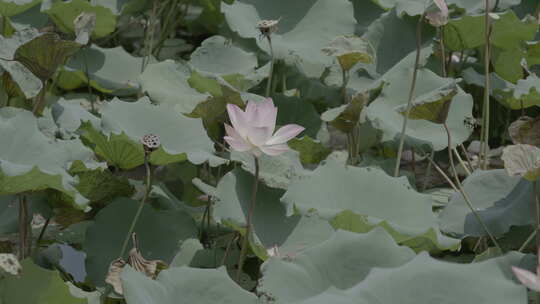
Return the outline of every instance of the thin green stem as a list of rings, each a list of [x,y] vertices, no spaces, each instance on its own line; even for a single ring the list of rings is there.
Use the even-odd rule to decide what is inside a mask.
[[[36,254],[39,247],[39,244],[43,238],[43,237],[48,226],[52,217],[48,217],[45,222],[35,243],[34,253],[35,252]]]
[[[446,54],[444,40],[444,26],[441,26],[439,29],[439,43],[441,51],[441,69],[442,77],[447,77],[446,60]]]
[[[452,151],[451,133],[446,122],[443,125],[447,134],[448,142],[448,155],[450,163],[451,168],[455,179],[455,183],[459,191],[463,197],[466,203],[476,218],[490,238],[494,244],[499,250],[503,254],[503,250],[495,238],[491,233],[489,229],[483,220],[478,213],[474,208],[470,199],[466,193],[463,188],[460,180],[455,166]]]
[[[469,177],[471,174],[471,172],[468,167],[466,163],[464,162],[456,148],[452,148],[452,150],[456,156],[460,164],[463,168]]]
[[[238,281],[242,272],[243,265],[247,254],[247,250],[249,242],[250,235],[252,232],[252,219],[256,203],[256,199],[259,180],[259,164],[258,157],[254,156],[255,172],[254,182],[253,184],[251,201],[249,207],[246,222],[246,232],[244,236],[239,257],[238,268],[236,276],[236,280]]]
[[[397,177],[399,174],[400,164],[404,146],[406,134],[406,130],[409,116],[412,108],[412,103],[416,86],[418,72],[420,59],[421,45],[422,23],[424,19],[425,15],[423,13],[419,20],[417,25],[416,36],[416,55],[413,76],[408,98],[406,114],[402,125],[401,134],[394,173],[394,177]]]
[[[525,249],[529,244],[535,237],[537,233],[537,229],[534,229],[533,231],[521,246],[519,247],[518,252],[523,252]]]
[[[481,163],[480,167],[486,171],[488,167],[488,151],[489,133],[490,111],[490,54],[491,50],[490,47],[491,25],[489,17],[490,8],[490,0],[485,0],[485,12],[484,16],[485,36],[484,59],[485,88],[484,90],[482,122],[481,137],[481,148],[480,159]]]
[[[435,151],[432,151],[428,157],[428,164],[425,175],[424,176],[424,180],[422,186],[422,190],[420,191],[424,192],[426,190],[428,181],[429,181],[429,176],[431,175],[432,165],[433,160],[435,153]]]
[[[146,186],[144,195],[140,203],[133,219],[127,233],[119,254],[119,259],[123,259],[130,239],[134,230],[143,208],[148,198],[151,191],[152,183],[152,177],[151,166],[149,162],[149,153],[145,153],[144,163],[146,171]]]
[[[265,95],[266,97],[270,97],[270,95],[272,84],[273,73],[275,61],[273,48],[271,38],[269,33],[266,37],[267,38],[270,50],[270,55],[271,57],[269,73],[267,83]]]

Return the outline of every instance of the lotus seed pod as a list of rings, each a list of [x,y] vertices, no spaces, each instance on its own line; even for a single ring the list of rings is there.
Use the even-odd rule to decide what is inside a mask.
[[[147,134],[142,137],[141,142],[143,145],[144,149],[146,153],[149,153],[158,149],[160,145],[160,139],[159,135],[153,134]]]

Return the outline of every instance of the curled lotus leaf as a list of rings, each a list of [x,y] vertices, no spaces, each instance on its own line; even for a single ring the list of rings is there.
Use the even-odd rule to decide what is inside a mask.
[[[532,118],[527,116],[523,116],[518,119],[511,124],[508,129],[509,135],[512,140],[513,144],[527,144],[535,146],[540,147],[540,117]]]
[[[458,92],[456,83],[452,83],[448,88],[444,88],[427,93],[416,98],[411,105],[409,116],[409,119],[418,120],[420,119],[429,121],[438,124],[443,124],[446,122],[450,108],[451,102],[453,98]],[[401,114],[405,116],[407,115],[407,104],[397,106],[396,110]]]
[[[526,144],[519,144],[505,147],[501,158],[504,162],[504,166],[509,175],[514,176],[520,176],[530,181],[536,181],[540,175],[540,148]]]
[[[344,36],[338,36],[330,42],[330,44],[322,49],[323,52],[328,55],[337,57],[342,69],[346,71],[350,70],[355,65],[358,63],[373,63],[374,59],[372,54],[372,47],[370,46],[368,41],[362,38],[353,36],[348,37]]]

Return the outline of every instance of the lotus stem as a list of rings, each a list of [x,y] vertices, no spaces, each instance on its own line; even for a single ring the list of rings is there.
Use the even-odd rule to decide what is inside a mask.
[[[239,281],[246,255],[247,255],[247,251],[249,243],[249,238],[252,231],[252,219],[255,207],[259,180],[259,161],[257,156],[254,156],[255,171],[254,182],[253,184],[251,201],[249,207],[246,222],[246,232],[242,244],[239,258],[237,274],[236,275],[236,280]]]
[[[275,61],[273,48],[271,39],[270,35],[266,35],[267,40],[269,45],[270,51],[270,58],[271,56],[270,63],[270,67],[269,72],[266,89],[265,95],[266,97],[270,97],[271,88],[272,86],[272,81],[274,66]]]
[[[454,191],[459,192],[459,190],[458,188],[447,174],[435,163],[433,159],[429,158],[428,159],[429,161],[436,170],[445,180],[453,189]]]
[[[18,254],[19,260],[23,260],[27,256],[28,248],[28,238],[29,234],[28,215],[28,207],[26,197],[23,193],[18,195],[19,201],[19,250]]]
[[[444,40],[444,25],[439,28],[439,43],[441,51],[441,69],[442,77],[447,77],[446,60],[446,54]]]
[[[448,140],[448,155],[450,163],[451,168],[455,179],[455,183],[469,208],[490,238],[494,244],[499,250],[502,254],[503,253],[502,249],[495,238],[491,233],[489,229],[483,220],[478,213],[474,208],[470,199],[466,193],[463,188],[456,169],[453,158],[452,148],[451,135],[450,131],[446,122],[443,125],[447,134]]]
[[[144,161],[144,165],[146,170],[146,183],[145,181],[146,186],[144,195],[140,203],[133,219],[131,223],[120,251],[118,259],[123,259],[125,253],[130,239],[134,230],[143,208],[148,198],[151,191],[152,185],[152,175],[151,166],[149,160],[149,153],[145,153]]]
[[[394,177],[398,177],[399,173],[401,158],[403,151],[406,134],[406,130],[409,116],[412,108],[412,103],[416,86],[418,72],[420,59],[421,45],[422,23],[426,14],[422,14],[417,24],[416,35],[416,55],[414,69],[411,86],[409,92],[406,112],[403,123],[401,131],[401,135],[399,145],[394,173]]]
[[[491,31],[489,15],[490,9],[490,0],[485,0],[485,12],[484,16],[485,36],[484,59],[485,88],[484,90],[482,122],[481,136],[480,167],[485,170],[488,168],[488,150],[489,132],[490,110],[490,50],[490,41]]]
[[[452,148],[452,150],[456,156],[459,162],[464,169],[468,176],[472,175],[471,174],[471,172],[468,167],[466,163],[464,162],[456,148]]]
[[[460,146],[460,148],[464,154],[468,164],[472,171],[476,170],[475,169],[470,158],[466,149],[462,143],[458,145]]]
[[[435,151],[431,151],[430,155],[428,157],[428,164],[425,175],[424,180],[422,186],[422,190],[420,191],[424,192],[426,190],[428,181],[428,178],[431,174],[433,160],[435,153]]]
[[[523,252],[525,249],[534,238],[535,238],[537,231],[535,228],[533,231],[528,237],[523,244],[519,247],[518,252]]]

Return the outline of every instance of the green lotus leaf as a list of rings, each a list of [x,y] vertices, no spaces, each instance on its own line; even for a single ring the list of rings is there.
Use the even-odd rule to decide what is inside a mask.
[[[144,163],[144,151],[141,144],[131,139],[124,133],[107,136],[101,133],[88,123],[83,123],[81,129],[83,132],[83,138],[92,144],[94,152],[110,164],[125,170],[131,169],[141,165]]]
[[[292,214],[296,213],[307,214],[314,212],[324,219],[333,220],[332,224],[336,228],[341,228],[361,232],[365,232],[377,225],[388,226],[398,234],[402,240],[418,237],[426,239],[425,235],[432,236],[423,244],[414,250],[431,249],[431,250],[457,248],[459,241],[444,236],[439,232],[436,218],[432,210],[431,196],[418,193],[412,189],[406,178],[393,178],[389,176],[380,169],[367,167],[362,168],[350,167],[329,159],[326,164],[319,167],[309,176],[301,180],[293,181],[281,199],[287,206],[287,213]],[[368,227],[362,231],[356,230],[357,226]],[[342,216],[348,213],[355,216]]]
[[[376,73],[381,75],[385,73],[416,49],[416,30],[419,17],[399,17],[395,9],[381,15],[378,19],[371,23],[362,37],[376,50],[375,55],[376,60],[374,69]],[[422,45],[432,39],[435,34],[435,29],[427,23],[422,26]],[[428,57],[433,51],[429,47],[429,52]],[[396,31],[399,31],[400,35],[395,35]],[[423,4],[427,2],[422,0]]]
[[[26,259],[21,262],[23,269],[21,277],[8,276],[0,280],[0,301],[3,303],[60,303],[87,304],[86,300],[75,297],[71,294],[68,285],[62,279],[58,271],[53,271],[42,268],[33,263],[31,259]]]
[[[135,102],[124,102],[118,99],[115,99],[103,106],[101,111],[102,119],[102,132],[107,135],[120,134],[125,133],[134,143],[138,143],[143,136],[147,134],[155,134],[160,136],[161,147],[168,155],[186,155],[188,160],[195,164],[200,164],[209,160],[211,167],[224,163],[224,159],[219,158],[213,154],[214,152],[213,144],[207,136],[200,120],[199,119],[189,118],[175,111],[170,111],[169,107],[162,105],[152,105],[148,99],[144,97]]]
[[[117,258],[129,227],[138,208],[139,202],[125,198],[119,198],[100,210],[96,216],[93,224],[88,227],[83,247],[87,255],[86,263],[88,275],[88,279],[98,286],[105,286],[104,282],[110,263]],[[159,211],[154,209],[149,205],[145,205],[134,230],[137,234],[141,253],[148,260],[158,259],[169,263],[175,255],[179,242],[197,236],[197,227],[194,220],[182,210],[173,210]]]
[[[527,144],[535,146],[540,148],[540,117],[533,118],[526,116],[522,116],[511,124],[508,129],[509,136],[514,144]]]
[[[461,264],[438,261],[425,252],[418,255],[411,261],[399,267],[393,268],[374,268],[362,282],[351,288],[344,291],[331,289],[319,295],[303,301],[296,302],[297,304],[348,303],[373,303],[374,299],[382,303],[401,303],[405,304],[422,303],[430,303],[434,301],[442,301],[448,303],[489,303],[506,304],[523,303],[527,301],[527,294],[526,289],[509,279],[508,273],[510,268],[506,261],[506,256],[482,262],[470,264]],[[460,296],[456,298],[456,289]]]
[[[20,62],[14,60],[15,54],[19,47],[24,44],[39,36],[39,33],[36,29],[30,28],[29,29],[18,31],[12,36],[8,38],[0,35],[0,44],[3,46],[0,50],[0,67],[11,76],[11,78],[18,86],[24,94],[26,98],[31,98],[37,95],[42,89],[43,85],[40,79],[36,76],[24,65]]]
[[[292,180],[301,179],[310,173],[304,169],[300,161],[300,154],[294,151],[289,151],[277,156],[269,156],[264,154],[259,157],[259,175],[261,180],[267,185],[274,188],[287,189]],[[231,153],[231,160],[241,162],[241,166],[246,171],[254,175],[255,169],[254,160],[252,154],[233,151]]]
[[[128,53],[120,46],[112,48],[102,48],[93,44],[91,47],[83,49],[74,55],[60,72],[58,76],[57,82],[60,87],[66,90],[73,90],[85,86],[89,82],[92,87],[100,92],[119,96],[132,95],[140,91],[138,79],[142,69],[142,58],[134,57]],[[90,81],[86,77],[87,71]]]
[[[45,32],[18,47],[14,55],[14,59],[22,63],[26,67],[37,77],[43,81],[50,79],[59,67],[65,64],[66,61],[80,49],[82,45],[73,41],[62,40],[58,34],[50,32]]]
[[[91,36],[93,39],[105,37],[113,32],[116,27],[116,18],[112,11],[108,8],[100,5],[95,5],[87,1],[81,0],[72,0],[68,2],[58,1],[53,2],[50,8],[42,11],[51,18],[62,32],[74,34],[75,32],[74,20],[83,12],[92,13],[96,13],[96,23]]]
[[[465,9],[469,14],[476,13],[484,12],[485,8],[485,0],[446,0],[447,4],[449,5],[453,4],[460,8]],[[493,10],[493,6],[496,5],[498,10],[504,10],[509,8],[520,4],[520,2],[525,2],[520,0],[502,0],[497,3],[490,3],[491,7],[490,9]]]
[[[522,60],[527,56],[524,50],[520,48],[516,48],[504,50],[499,49],[495,48],[492,53],[491,61],[493,65],[495,72],[502,78],[510,82],[515,83],[525,77],[524,76],[523,68],[521,64]]]
[[[279,20],[278,29],[271,37],[275,58],[284,60],[289,64],[297,66],[301,72],[308,76],[317,78],[322,74],[324,67],[330,65],[332,59],[321,52],[322,48],[337,35],[349,35],[354,34],[355,20],[353,15],[354,11],[351,2],[343,0],[312,0],[300,2],[281,0],[270,3],[266,1],[243,1],[236,1],[230,5],[223,3],[221,9],[230,28],[244,38],[255,38],[258,46],[267,53],[271,53],[266,39],[258,39],[260,32],[255,28],[258,22],[264,19]]]
[[[41,0],[4,0],[0,2],[0,15],[4,17],[11,17],[19,14],[35,6],[41,2]]]
[[[94,154],[78,140],[52,140],[39,131],[36,118],[29,111],[11,108],[2,108],[0,112],[0,137],[4,143],[0,149],[0,194],[15,194],[27,191],[37,191],[47,189],[55,189],[73,198],[78,208],[84,208],[88,200],[75,189],[76,181],[67,171],[71,163],[76,160],[91,161]]]
[[[530,21],[521,21],[512,10],[499,15],[499,19],[493,21],[491,42],[495,47],[506,50],[513,49],[519,47],[526,41],[533,40],[538,29],[538,25]],[[444,28],[445,44],[451,51],[456,51],[475,48],[485,44],[485,38],[484,15],[477,15],[475,16],[467,16],[457,19],[452,19]]]
[[[191,87],[187,80],[192,76],[192,72],[188,65],[181,62],[178,63],[171,60],[167,60],[162,62],[148,65],[144,72],[140,76],[140,81],[143,91],[147,92],[151,100],[162,105],[167,105],[182,113],[190,113],[195,109],[197,105],[209,98],[210,94],[205,94]]]
[[[410,83],[402,80],[412,77],[413,69],[411,59],[412,53],[380,78],[389,85],[384,86],[380,95],[365,109],[368,120],[372,123],[373,127],[383,132],[382,141],[395,143],[400,137],[404,116],[395,111],[396,107],[406,105],[409,97],[403,92],[408,92],[410,88]],[[425,120],[410,120],[407,125],[406,136],[406,143],[411,146],[415,146],[426,151],[432,150],[439,151],[446,148],[448,144],[446,132],[441,125]],[[457,93],[453,98],[448,115],[447,122],[452,138],[452,143],[456,145],[468,139],[473,131],[464,124],[465,117],[472,117],[473,100],[471,95],[464,92],[461,88],[457,87]],[[455,78],[442,78],[426,68],[421,68],[418,72],[414,103],[421,104],[432,100],[438,96],[443,97],[449,94],[442,94],[441,89],[455,86]]]
[[[128,303],[133,304],[146,304],[150,303],[171,304],[195,303],[206,304],[222,303],[253,304],[259,303],[257,297],[253,294],[243,289],[234,282],[229,276],[224,267],[216,269],[201,269],[185,267],[177,267],[164,270],[159,274],[156,280],[152,280],[141,273],[126,265],[121,275],[125,298]]]
[[[532,182],[536,181],[540,176],[540,148],[526,144],[520,144],[516,145],[511,145],[504,148],[501,158],[504,162],[505,168],[509,175],[514,176],[520,176]]]
[[[321,115],[321,119],[330,123],[334,127],[345,133],[350,133],[355,127],[359,125],[361,114],[367,102],[367,96],[363,94],[354,95],[348,103],[338,107],[330,109],[325,112]]]
[[[540,105],[540,78],[533,74],[524,79],[518,80],[517,84],[511,83],[503,79],[493,72],[490,76],[491,82],[490,94],[499,102],[506,107],[515,110]],[[469,68],[463,71],[463,77],[466,82],[480,87],[484,87],[484,81],[485,77],[477,72],[473,68]]]
[[[353,0],[354,14],[355,18],[357,22],[355,34],[359,35],[363,34],[367,29],[370,24],[375,20],[380,17],[380,15],[385,12],[383,9],[372,1]]]
[[[375,268],[392,268],[400,266],[412,259],[415,255],[413,251],[406,247],[397,246],[391,236],[381,228],[377,228],[366,234],[359,234],[338,230],[329,239],[306,250],[288,259],[276,258],[271,258],[262,265],[262,272],[263,276],[257,290],[261,294],[272,297],[278,303],[290,303],[307,299],[322,293],[331,287],[344,290],[354,286],[364,280],[371,270]]]
[[[355,65],[358,63],[366,63],[366,64],[374,62],[373,54],[371,56],[372,50],[368,42],[359,37],[352,36],[348,37],[342,36],[338,36],[330,42],[330,44],[321,50],[328,55],[337,57],[339,63],[342,69],[346,71],[350,70]]]
[[[448,87],[444,87],[417,97],[413,100],[408,118],[414,120],[426,120],[436,124],[442,124],[446,123],[451,103],[453,98],[458,92],[458,87],[456,83],[452,83]],[[396,110],[401,114],[405,116],[407,115],[407,104],[396,107]]]
[[[259,182],[256,206],[252,218],[254,238],[250,240],[253,251],[262,259],[267,259],[267,250],[277,245],[281,254],[292,254],[321,242],[329,237],[333,230],[328,222],[315,218],[296,216],[287,217],[285,207],[278,201],[284,190],[271,188]],[[213,194],[218,200],[213,209],[213,217],[218,221],[245,234],[246,217],[251,203],[251,193],[254,180],[253,176],[239,169],[236,169],[223,177],[215,190],[209,189],[201,189],[209,194]]]
[[[257,69],[258,63],[256,55],[252,53],[249,53],[234,45],[224,37],[220,36],[212,36],[202,42],[201,46],[192,53],[189,63],[194,69],[200,72],[214,74],[220,76],[236,88],[242,91],[246,91],[259,83],[268,76],[268,70],[269,66]]]
[[[307,135],[313,138],[315,138],[321,127],[322,121],[314,106],[310,103],[301,98],[294,96],[290,97],[280,94],[275,94],[273,97],[274,104],[278,107],[277,121],[277,125],[284,125],[292,123],[300,125],[305,128],[303,134]]]
[[[60,136],[62,138],[67,139],[75,137],[78,137],[77,131],[81,126],[83,122],[89,122],[94,129],[98,129],[100,125],[100,120],[81,105],[88,101],[85,99],[69,99],[61,98],[50,107],[44,109],[43,116],[38,119],[38,123],[41,131],[52,138]]]
[[[324,160],[331,152],[331,150],[323,145],[321,142],[313,139],[308,136],[304,136],[299,139],[293,139],[287,144],[292,148],[300,153],[300,160],[302,164],[317,164]]]
[[[530,182],[522,180],[518,177],[511,177],[504,169],[484,171],[477,170],[463,182],[463,186],[477,212],[493,235],[500,236],[509,231],[512,226],[521,226],[533,223],[532,212],[532,186]],[[460,193],[455,193],[439,216],[441,230],[461,237],[468,236],[485,236],[486,232],[469,208]]]

